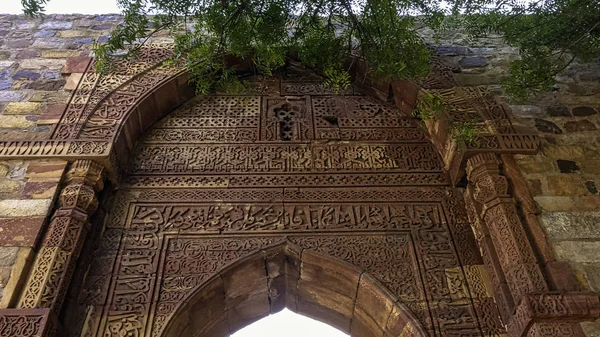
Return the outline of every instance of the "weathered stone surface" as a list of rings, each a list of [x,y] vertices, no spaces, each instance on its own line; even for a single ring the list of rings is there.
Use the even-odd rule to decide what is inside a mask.
[[[0,80],[0,90],[6,90],[11,88],[13,83],[13,81],[11,80]]]
[[[57,188],[57,182],[37,182],[29,182],[25,183],[22,193],[21,192],[21,197],[25,199],[27,198],[32,199],[45,199],[52,198],[55,196]]]
[[[58,59],[73,57],[79,56],[82,52],[75,50],[59,50],[55,51],[49,50],[45,50],[41,52],[41,57],[44,58],[60,58]]]
[[[577,207],[572,197],[568,196],[545,196],[539,195],[534,197],[534,199],[541,209],[546,212],[551,212],[570,211],[575,210]],[[549,213],[542,213],[547,214]]]
[[[64,66],[61,71],[63,74],[78,73],[84,73],[91,59],[90,57],[81,56],[79,57],[74,57],[67,59],[67,60]]]
[[[0,102],[15,102],[23,100],[26,95],[26,93],[18,91],[0,91]]]
[[[580,106],[572,109],[572,112],[574,116],[582,117],[585,116],[590,116],[598,113],[599,112],[595,109],[591,107],[584,106]]]
[[[33,35],[33,36],[37,38],[50,37],[52,37],[56,35],[56,31],[52,30],[42,30],[37,32]]]
[[[3,128],[27,128],[35,126],[35,123],[27,118],[26,116],[15,116],[4,115],[0,116],[0,126]]]
[[[17,72],[11,77],[14,79],[23,79],[36,80],[40,78],[41,74],[38,72],[27,70],[21,70]]]
[[[467,57],[462,57],[459,61],[459,65],[462,67],[466,68],[479,67],[483,67],[487,65],[487,61],[485,57],[483,56],[465,56]]]
[[[565,123],[564,125],[564,129],[568,132],[579,132],[592,131],[596,131],[597,129],[594,123],[593,123],[588,120],[580,120],[578,121],[570,121]]]
[[[17,257],[19,248],[17,247],[0,247],[0,266],[5,267],[9,267],[13,265]]]
[[[568,107],[567,107],[563,105],[552,105],[554,106],[550,106],[546,107],[546,112],[551,116],[555,117],[559,117],[564,116],[569,117],[572,115],[569,111]]]
[[[521,118],[539,117],[543,115],[543,113],[540,107],[539,106],[531,105],[511,105],[510,108],[512,112],[516,117]]]
[[[51,161],[45,162],[41,162],[34,162],[30,163],[24,176],[24,177],[29,179],[28,182],[39,181],[58,181],[62,176],[68,162],[62,161]]]
[[[558,259],[579,263],[600,263],[600,254],[598,254],[600,247],[600,241],[559,241],[554,244],[555,249]]]
[[[60,69],[65,64],[65,60],[55,59],[45,59],[26,59],[21,61],[20,64],[23,69],[42,69],[46,68],[53,69]]]
[[[1,178],[0,179],[0,197],[4,198],[18,196],[23,186],[22,182],[9,179],[3,177]]]
[[[19,217],[21,218],[4,219],[0,219],[0,246],[11,247],[35,247],[37,242],[41,235],[41,231],[46,220],[46,217]]]
[[[583,195],[587,194],[584,184],[579,177],[572,175],[554,175],[546,177],[547,181],[548,189],[550,195],[569,196],[576,196]]]
[[[51,104],[46,106],[44,110],[41,112],[40,117],[38,121],[38,125],[51,124],[58,123],[61,117],[65,110],[66,105],[62,104]]]
[[[35,114],[39,114],[42,108],[42,104],[34,102],[10,102],[4,109],[4,115],[18,115]]]
[[[66,83],[64,86],[64,90],[71,91],[75,90],[81,79],[83,75],[82,73],[71,73],[67,79]]]
[[[600,211],[588,212],[574,211],[576,212],[544,212],[540,217],[542,224],[546,230],[548,237],[552,240],[566,240],[589,239],[600,239],[600,226],[597,225],[600,223]]]
[[[4,200],[0,200],[0,217],[19,217],[42,216],[47,216],[51,207],[52,201],[51,199],[21,200],[8,199]]]
[[[44,49],[65,49],[68,47],[69,43],[68,41],[64,39],[52,38],[38,38],[33,42],[32,46],[33,48]]]
[[[562,130],[554,123],[550,121],[542,119],[535,119],[535,126],[540,132],[556,134],[562,134]]]
[[[449,56],[466,55],[470,54],[470,51],[468,47],[462,46],[450,45],[446,45],[448,46],[438,46],[435,48],[435,52],[437,55],[444,56]]]
[[[40,24],[39,28],[42,29],[49,29],[60,30],[71,29],[72,27],[72,22],[66,21],[47,21]]]
[[[7,41],[7,47],[12,48],[25,48],[29,47],[32,43],[32,41],[28,39],[20,39],[12,40],[12,39]]]
[[[549,158],[554,159],[567,159],[576,160],[580,158],[585,158],[585,151],[583,146],[577,145],[568,146],[564,145],[560,146],[554,145],[544,145],[542,149],[543,154]]]

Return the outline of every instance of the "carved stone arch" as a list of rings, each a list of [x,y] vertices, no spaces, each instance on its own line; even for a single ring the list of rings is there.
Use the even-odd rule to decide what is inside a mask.
[[[313,318],[330,325],[354,337],[388,336],[417,337],[427,336],[420,324],[392,293],[366,271],[349,263],[326,254],[303,248],[288,241],[284,241],[257,251],[233,262],[190,292],[174,312],[162,332],[161,337],[225,337],[253,322],[279,311],[286,307],[294,312]]]

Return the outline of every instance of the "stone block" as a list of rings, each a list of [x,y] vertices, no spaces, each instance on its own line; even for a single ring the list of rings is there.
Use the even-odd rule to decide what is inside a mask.
[[[16,59],[18,60],[23,59],[28,59],[33,58],[40,57],[40,51],[32,49],[23,49],[25,50],[21,50],[17,51],[15,58]]]
[[[563,133],[561,129],[556,124],[551,121],[536,118],[535,121],[535,126],[537,130],[544,133],[561,134]]]
[[[587,194],[585,189],[584,184],[579,177],[572,175],[553,175],[546,178],[547,183],[547,187],[549,195],[568,196],[578,196]]]
[[[0,102],[17,102],[22,100],[25,98],[26,94],[25,92],[17,91],[13,91],[3,90],[5,91],[0,91]]]
[[[35,102],[9,102],[4,111],[4,115],[11,114],[17,115],[28,114],[39,114],[43,106],[41,103]]]
[[[464,56],[466,57],[462,57],[459,61],[459,65],[462,67],[467,68],[480,67],[484,67],[487,65],[487,61],[485,57],[483,56]]]
[[[66,49],[68,46],[70,42],[64,39],[56,38],[38,38],[33,42],[32,46],[33,48],[42,49]]]
[[[23,200],[6,199],[4,200],[0,200],[0,217],[21,217],[42,216],[46,216],[49,214],[52,204],[52,199]]]
[[[0,115],[0,128],[15,128],[24,129],[36,126],[35,125],[35,122],[27,118],[27,116],[11,115]]]
[[[69,91],[74,91],[77,87],[83,76],[83,73],[71,73],[67,79],[66,83],[64,86],[64,90]]]
[[[548,144],[542,147],[542,151],[545,156],[551,159],[576,160],[581,158],[585,158],[585,151],[582,145],[554,145]]]
[[[33,102],[42,102],[52,104],[67,103],[70,97],[70,92],[60,91],[56,92],[52,91],[38,91],[33,94],[29,100]]]
[[[464,46],[450,45],[447,45],[443,46],[439,46],[435,47],[435,54],[442,56],[452,56],[467,55],[471,53],[470,49],[469,48]]]
[[[6,45],[7,47],[16,49],[25,48],[30,47],[28,46],[32,45],[32,40],[28,39],[9,39],[11,40],[7,40]]]
[[[572,197],[568,196],[535,196],[534,199],[535,201],[542,210],[546,212],[555,212],[576,210],[577,207]]]
[[[45,29],[62,30],[71,29],[73,24],[69,21],[47,21],[42,23],[39,27],[41,29]]]
[[[0,90],[6,90],[11,88],[13,83],[13,81],[11,80],[0,80]]]
[[[381,335],[386,328],[389,317],[397,300],[395,296],[386,289],[382,287],[377,280],[367,274],[362,274],[358,288],[351,329],[353,332],[359,330],[369,331],[371,335]]]
[[[75,43],[90,44],[92,44],[96,41],[92,38],[79,38],[74,40]]]
[[[66,106],[65,104],[51,104],[47,105],[41,113],[38,121],[38,125],[57,124],[65,110]]]
[[[22,198],[41,199],[54,198],[55,194],[56,194],[57,184],[56,182],[27,182],[24,186],[21,195]]]
[[[21,68],[26,69],[59,69],[63,67],[65,63],[65,60],[57,59],[48,59],[39,58],[35,59],[26,59],[21,61],[20,64]]]
[[[36,38],[42,38],[53,37],[56,35],[56,31],[52,30],[44,30],[36,32],[33,36]]]
[[[585,239],[600,239],[600,226],[597,225],[600,223],[600,211],[589,212],[577,211],[569,212],[545,212],[540,215],[540,222],[545,229],[549,239],[555,241]]]
[[[63,74],[78,73],[84,73],[86,70],[88,65],[92,58],[83,56],[78,56],[80,57],[75,57],[69,58],[67,59],[65,64],[61,71]]]
[[[6,60],[10,58],[11,54],[9,51],[0,51],[0,60]]]
[[[19,249],[18,247],[0,247],[0,267],[9,267],[13,266],[14,263],[17,258]]]
[[[42,75],[38,72],[27,70],[19,70],[11,77],[16,80],[23,79],[34,80],[38,80]]]
[[[524,118],[539,117],[543,115],[543,113],[540,107],[539,106],[531,105],[511,105],[510,108],[514,116],[518,118]]]
[[[67,165],[67,161],[42,161],[38,162],[34,162],[30,163],[24,176],[29,182],[38,181],[47,182],[60,181],[63,175],[65,169]]]
[[[44,58],[62,58],[66,59],[67,58],[80,56],[81,52],[76,50],[45,50],[41,52],[41,57]]]
[[[31,83],[30,83],[28,87],[29,89],[45,91],[57,91],[63,89],[67,81],[62,78],[60,79],[39,80]]]
[[[578,263],[600,263],[600,254],[597,253],[600,251],[600,241],[562,241],[554,243],[554,247],[558,260],[565,260]]]
[[[3,177],[1,178],[0,179],[0,198],[5,198],[16,197],[20,194],[23,187],[23,182],[9,179]]]
[[[591,107],[585,106],[579,106],[572,109],[572,111],[573,115],[579,117],[590,116],[598,113],[599,112],[595,109]]]
[[[0,219],[0,246],[7,247],[30,247],[35,248],[38,241],[41,236],[46,219],[46,217],[19,217],[21,218],[4,219]]]
[[[6,60],[2,60],[4,61],[0,61],[0,67],[3,68],[8,68],[12,66],[15,62],[16,61]]]
[[[596,131],[597,129],[594,123],[593,123],[588,120],[580,120],[578,121],[573,121],[565,122],[563,126],[566,131],[569,132],[579,132],[592,131]]]
[[[62,30],[57,33],[57,36],[63,38],[83,38],[81,37],[87,38],[96,37],[100,35],[100,33],[94,31],[82,30]]]
[[[548,115],[555,117],[569,117],[572,115],[569,111],[568,107],[567,107],[563,105],[552,105],[554,106],[550,106],[546,107],[546,111]]]
[[[35,22],[31,21],[18,21],[15,23],[15,27],[19,30],[29,30],[35,28],[36,24]]]

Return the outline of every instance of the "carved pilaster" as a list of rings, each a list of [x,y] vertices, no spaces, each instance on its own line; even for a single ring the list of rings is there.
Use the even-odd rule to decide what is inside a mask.
[[[468,160],[466,169],[469,181],[467,207],[476,237],[496,288],[495,297],[505,322],[510,336],[516,337],[527,336],[535,337],[552,336],[583,336],[583,332],[577,322],[596,319],[600,312],[600,304],[595,293],[565,293],[561,294],[549,293],[548,286],[518,213],[514,199],[509,195],[507,178],[500,173],[500,162],[494,154],[484,153],[474,156]],[[508,292],[501,289],[503,284],[508,286]]]
[[[89,218],[96,210],[99,204],[95,194],[103,188],[103,167],[91,160],[77,160],[72,165],[66,176],[66,185],[62,190],[59,197],[59,206],[53,216],[40,249],[37,255],[33,269],[19,303],[19,308],[50,308],[57,316],[60,311],[77,260],[89,229]]]

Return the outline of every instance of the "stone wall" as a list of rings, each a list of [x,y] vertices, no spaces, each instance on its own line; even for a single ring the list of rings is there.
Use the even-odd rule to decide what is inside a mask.
[[[542,150],[536,156],[517,156],[517,162],[527,182],[527,186],[537,204],[535,212],[559,260],[569,261],[583,288],[600,292],[600,230],[596,228],[600,213],[600,133],[596,130],[600,125],[600,59],[591,64],[573,64],[557,81],[554,92],[532,98],[526,102],[517,102],[503,95],[500,84],[506,73],[507,63],[518,56],[517,49],[504,45],[500,35],[469,42],[464,33],[446,33],[437,43],[436,52],[461,70],[454,78],[462,86],[486,85],[511,108],[517,122],[524,127],[537,129],[542,137]],[[88,63],[93,41],[105,42],[110,29],[120,18],[113,15],[84,16],[78,15],[48,15],[42,20],[33,20],[18,16],[0,15],[0,139],[44,139],[51,133]],[[0,290],[3,294],[0,308],[14,304],[13,293],[23,281],[23,276],[52,207],[58,185],[66,164],[58,161],[0,162]],[[589,336],[600,336],[600,323],[584,325]],[[158,36],[157,42],[169,41],[168,37]],[[428,37],[432,34],[424,28],[422,33]]]

